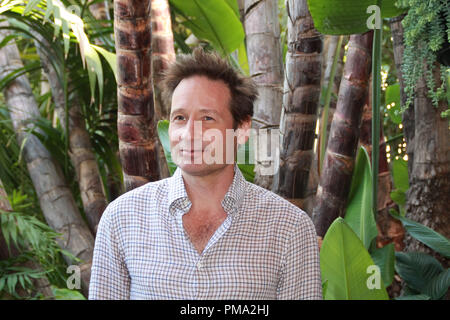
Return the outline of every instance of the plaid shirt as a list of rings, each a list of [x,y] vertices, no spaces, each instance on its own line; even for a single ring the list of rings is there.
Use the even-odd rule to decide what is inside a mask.
[[[96,237],[89,292],[89,299],[301,299],[322,299],[322,292],[318,248],[315,230],[311,220],[305,212],[274,193],[245,180],[236,163],[233,181],[221,203],[228,216],[211,238],[201,254],[197,252],[183,228],[182,215],[189,211],[191,204],[186,192],[181,172],[178,167],[172,177],[149,183],[124,194],[109,205],[101,218]]]

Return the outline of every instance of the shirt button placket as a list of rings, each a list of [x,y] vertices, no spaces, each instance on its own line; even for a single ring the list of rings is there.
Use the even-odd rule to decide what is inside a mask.
[[[205,267],[205,261],[203,261],[203,257],[201,257],[198,261],[196,266],[197,268],[198,282],[198,286],[197,299],[206,299],[207,297],[209,285],[208,283],[209,281],[207,270]]]

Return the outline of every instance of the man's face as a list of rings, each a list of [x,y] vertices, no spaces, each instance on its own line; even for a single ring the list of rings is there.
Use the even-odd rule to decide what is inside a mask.
[[[230,109],[231,94],[229,88],[222,80],[211,80],[204,76],[193,76],[182,80],[173,92],[169,128],[169,135],[172,157],[176,165],[186,172],[193,175],[204,175],[214,171],[222,169],[230,163],[230,159],[234,160],[236,139],[232,139],[232,143],[227,143],[226,132],[233,129],[233,119]],[[241,127],[250,128],[250,121]]]

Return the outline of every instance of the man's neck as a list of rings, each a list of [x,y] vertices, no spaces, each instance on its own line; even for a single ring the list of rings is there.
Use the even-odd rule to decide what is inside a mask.
[[[234,165],[228,165],[224,168],[210,173],[210,174],[201,176],[199,175],[190,175],[182,170],[182,174],[188,196],[192,203],[193,207],[197,210],[205,211],[214,210],[221,203],[233,180],[234,176]]]

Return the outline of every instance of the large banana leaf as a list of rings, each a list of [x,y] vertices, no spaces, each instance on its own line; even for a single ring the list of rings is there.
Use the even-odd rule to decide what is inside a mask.
[[[376,249],[371,252],[371,256],[376,265],[378,265],[380,269],[383,281],[387,288],[392,282],[394,277],[395,261],[395,254],[394,245],[395,244],[391,243],[381,248]]]
[[[423,290],[425,294],[429,296],[433,299],[441,299],[445,295],[449,288],[450,284],[450,269],[446,269],[446,270],[442,272],[438,275],[436,276],[429,282],[426,285]]]
[[[423,293],[435,299],[438,292],[442,292],[442,287],[446,284],[445,281],[448,281],[448,275],[445,274],[437,279],[438,279],[435,287],[439,287],[441,289],[432,289],[430,282],[444,272],[442,265],[434,257],[422,252],[395,252],[396,260],[395,268],[400,277],[405,281],[408,287],[420,293]],[[441,285],[436,285],[440,281],[442,281]],[[435,295],[435,297],[431,296]],[[447,284],[448,289],[448,283]]]
[[[236,5],[232,5],[231,1],[225,0],[170,0],[169,3],[175,10],[179,14],[186,20],[182,23],[191,30],[197,38],[207,40],[219,51],[224,55],[231,53],[239,47],[243,41],[245,36],[243,28],[236,10]]]
[[[377,0],[308,0],[308,6],[314,21],[315,28],[320,32],[324,34],[339,35],[363,33],[369,30],[367,26],[367,21],[373,14],[367,12],[368,7],[377,4]],[[381,0],[381,17],[385,18],[397,16],[405,10],[398,9],[395,5],[396,0]]]
[[[363,244],[358,237],[342,218],[337,218],[329,228],[324,238],[320,252],[320,260],[322,280],[327,282],[327,289],[324,298],[328,300],[380,300],[389,299],[383,282],[380,278],[379,280],[379,288],[369,288],[369,277],[374,275],[367,271],[375,264]]]
[[[400,220],[408,233],[417,240],[421,242],[437,252],[446,258],[450,258],[450,243],[449,239],[430,228],[427,227],[417,222],[401,216],[391,212],[391,215],[395,218]]]
[[[375,219],[372,210],[372,174],[370,164],[370,159],[364,147],[361,147],[358,152],[355,167],[353,174],[350,192],[347,209],[345,215],[345,222],[349,225],[362,241],[366,249],[369,249],[371,242],[377,235],[377,229]]]

